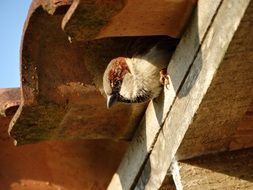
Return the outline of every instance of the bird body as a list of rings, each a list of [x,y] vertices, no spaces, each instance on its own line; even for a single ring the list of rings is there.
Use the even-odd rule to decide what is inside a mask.
[[[130,72],[125,75],[125,79],[122,82],[120,93],[125,98],[132,100],[132,102],[138,102],[138,98],[141,99],[152,99],[158,96],[162,87],[162,86],[159,80],[161,75],[159,74],[161,70],[167,67],[168,60],[164,59],[165,55],[162,55],[162,52],[157,52],[156,48],[152,48],[148,53],[144,55],[131,58],[126,58],[126,62],[129,68]]]
[[[161,70],[166,69],[171,56],[171,52],[169,48],[164,46],[166,48],[161,48],[161,42],[158,42],[150,49],[145,53],[141,55],[134,55],[130,58],[121,57],[111,60],[106,69],[103,78],[103,84],[104,90],[107,96],[107,105],[108,109],[114,102],[137,103],[144,102],[156,98],[160,94],[163,84],[161,84]]]

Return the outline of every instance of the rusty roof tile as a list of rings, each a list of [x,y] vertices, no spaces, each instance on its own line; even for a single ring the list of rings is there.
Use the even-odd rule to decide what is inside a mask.
[[[131,139],[135,130],[141,120],[147,104],[130,105],[119,104],[107,111],[102,88],[102,75],[109,60],[115,57],[126,55],[126,46],[137,37],[117,37],[132,35],[160,35],[169,34],[173,36],[179,35],[194,5],[195,1],[182,0],[177,2],[173,1],[161,1],[156,5],[157,10],[146,9],[155,5],[158,1],[152,1],[136,7],[136,1],[106,1],[62,0],[34,0],[30,8],[23,32],[23,38],[21,52],[22,105],[15,115],[9,129],[11,136],[16,139],[17,144],[31,143],[49,139],[73,139],[77,138],[94,139]],[[119,32],[117,22],[122,19],[130,21],[122,24],[128,26],[129,30]],[[130,20],[133,15],[143,17],[142,19]],[[136,24],[142,27],[135,32]],[[147,11],[150,11],[150,18],[146,17]],[[109,36],[118,36],[109,38],[95,39]],[[93,22],[94,18],[99,22]],[[73,38],[72,42],[68,34]],[[162,29],[157,32],[157,28]]]

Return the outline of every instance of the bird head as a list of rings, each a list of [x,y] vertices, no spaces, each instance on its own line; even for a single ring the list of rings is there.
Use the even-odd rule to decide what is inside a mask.
[[[126,61],[126,58],[122,57],[118,57],[110,61],[104,73],[103,80],[103,84],[104,90],[106,94],[107,98],[107,108],[110,108],[116,101],[120,101],[124,98],[122,96],[121,98],[120,92],[123,81],[126,74],[130,73],[130,71]]]

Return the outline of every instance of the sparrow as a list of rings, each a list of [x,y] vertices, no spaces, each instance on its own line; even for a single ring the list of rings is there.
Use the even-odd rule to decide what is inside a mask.
[[[141,38],[136,40],[132,45],[133,52],[131,57],[118,57],[111,60],[107,66],[104,73],[103,78],[103,85],[104,91],[107,97],[107,108],[109,109],[115,102],[132,103],[140,103],[144,102],[149,101],[159,96],[164,85],[169,85],[169,79],[167,73],[167,66],[174,50],[178,42],[178,39],[167,37],[163,37],[159,38],[153,38],[149,40]]]

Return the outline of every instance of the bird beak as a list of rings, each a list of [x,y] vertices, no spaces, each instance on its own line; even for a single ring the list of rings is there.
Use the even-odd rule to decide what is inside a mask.
[[[108,95],[107,98],[107,107],[108,109],[115,103],[117,99],[117,95],[115,94],[111,94],[113,95]]]

